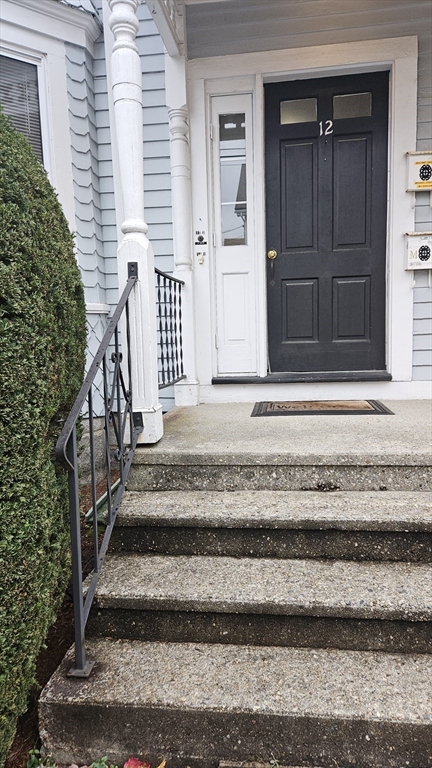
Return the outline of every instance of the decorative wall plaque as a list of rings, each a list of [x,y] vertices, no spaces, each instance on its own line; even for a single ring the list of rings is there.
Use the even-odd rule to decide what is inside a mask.
[[[407,152],[408,168],[408,176],[407,191],[432,191],[432,150],[430,151]]]

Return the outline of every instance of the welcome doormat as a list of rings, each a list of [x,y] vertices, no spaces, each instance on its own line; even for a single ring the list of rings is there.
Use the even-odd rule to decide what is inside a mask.
[[[350,401],[334,400],[326,401],[285,401],[279,402],[275,401],[257,402],[254,406],[251,416],[310,415],[394,415],[392,411],[379,401],[375,400],[354,400]]]

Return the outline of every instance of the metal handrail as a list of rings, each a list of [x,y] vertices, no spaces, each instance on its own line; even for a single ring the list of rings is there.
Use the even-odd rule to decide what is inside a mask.
[[[174,276],[169,274],[162,271],[157,268],[155,268],[155,274],[157,274],[165,278],[167,278],[171,281],[179,284],[183,286],[185,285],[185,282],[179,279],[174,277]]]
[[[128,279],[123,293],[112,317],[110,320],[97,352],[93,359],[92,363],[65,423],[55,448],[55,455],[57,460],[61,462],[66,469],[70,469],[71,465],[67,455],[67,444],[72,433],[73,428],[77,421],[81,413],[92,384],[99,370],[100,365],[107,350],[131,291],[137,280],[137,276],[133,276]]]
[[[85,629],[103,561],[106,553],[119,506],[122,498],[138,438],[143,429],[142,414],[133,412],[132,387],[132,369],[129,312],[129,296],[138,279],[138,264],[128,263],[128,280],[119,302],[109,323],[86,377],[64,426],[55,448],[56,458],[68,469],[69,502],[71,533],[72,567],[72,585],[74,610],[75,662],[68,675],[88,678],[94,663],[86,659]],[[94,568],[84,598],[81,545],[81,519],[78,474],[77,423],[87,402],[88,407],[94,562]],[[96,476],[93,403],[93,386],[99,370],[103,377],[104,425],[105,435],[105,464],[107,515],[105,532],[99,546],[98,523],[97,483]],[[120,350],[120,332],[119,325],[124,313],[125,319],[125,336],[122,340],[122,347],[126,350],[127,386],[122,368],[123,354]],[[118,487],[112,487],[112,461],[117,463],[120,477]],[[112,460],[110,445],[110,432],[115,439],[116,451]],[[110,346],[113,371],[108,370],[108,353]],[[129,429],[129,440],[125,439]]]
[[[162,389],[178,382],[185,378],[183,356],[182,300],[182,288],[185,284],[184,281],[155,268],[156,282],[157,337],[158,341],[158,388]]]

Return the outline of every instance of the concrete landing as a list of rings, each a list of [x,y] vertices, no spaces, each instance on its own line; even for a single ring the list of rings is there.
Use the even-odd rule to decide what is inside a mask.
[[[157,445],[139,448],[136,452],[128,483],[129,490],[189,490],[222,491],[255,490],[432,491],[432,444],[431,405],[426,401],[395,401],[386,403],[396,415],[312,415],[251,418],[252,404],[201,405],[194,408],[179,408],[169,413],[165,420],[165,436]]]
[[[201,405],[196,407],[176,408],[164,417],[165,435],[157,445],[138,449],[136,462],[157,463],[162,456],[173,463],[184,463],[188,455],[192,462],[199,456],[216,462],[224,459],[228,464],[231,456],[246,463],[251,459],[258,461],[265,456],[272,456],[275,463],[285,461],[289,456],[290,462],[311,463],[334,461],[338,463],[357,463],[362,456],[370,463],[391,464],[403,462],[408,465],[423,463],[427,465],[432,463],[432,409],[430,400],[408,401],[384,401],[395,415],[312,415],[251,418],[253,404],[245,403]]]

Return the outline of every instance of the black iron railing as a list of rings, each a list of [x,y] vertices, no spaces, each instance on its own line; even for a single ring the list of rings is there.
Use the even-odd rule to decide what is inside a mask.
[[[159,389],[169,386],[185,378],[184,370],[182,340],[183,342],[182,315],[182,289],[184,282],[155,268],[158,353],[158,377]]]
[[[138,277],[137,263],[128,263],[128,281],[83,384],[65,424],[56,446],[56,456],[68,470],[69,496],[71,531],[73,598],[74,606],[75,662],[69,674],[78,677],[88,677],[94,664],[86,659],[85,640],[85,629],[100,572],[126,483],[138,437],[143,428],[142,414],[133,412],[132,385],[132,369],[129,314],[129,297]],[[93,573],[89,578],[85,596],[83,590],[81,531],[83,520],[81,515],[78,476],[77,425],[86,406],[88,411],[91,485],[91,498],[92,504],[90,516],[93,532]],[[104,473],[104,504],[106,512],[103,518],[104,529],[101,534],[98,518],[100,507],[95,456],[94,421],[94,397],[98,390],[102,390],[105,450]],[[124,320],[121,331],[119,323]]]

